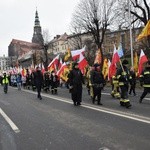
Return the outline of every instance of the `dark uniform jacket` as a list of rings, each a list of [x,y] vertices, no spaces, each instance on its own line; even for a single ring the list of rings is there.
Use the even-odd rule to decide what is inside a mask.
[[[150,87],[150,67],[146,67],[145,69],[140,76],[140,81],[142,85],[143,83],[143,87]]]
[[[105,82],[102,72],[94,71],[91,72],[90,80],[92,85],[95,86],[103,88]]]
[[[128,68],[125,66],[123,66],[124,70],[124,72],[122,68],[119,68],[117,71],[117,78],[119,82],[120,87],[121,86],[126,85],[128,85],[129,81],[129,79],[131,79],[130,73]]]

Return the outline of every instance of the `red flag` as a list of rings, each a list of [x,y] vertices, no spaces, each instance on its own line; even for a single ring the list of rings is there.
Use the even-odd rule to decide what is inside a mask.
[[[80,57],[78,64],[79,62],[79,68],[84,75],[85,75],[85,68],[88,64],[88,63],[82,53],[81,52]]]
[[[59,59],[59,55],[57,55],[50,63],[48,66],[48,70],[52,71],[52,70],[56,71],[56,66],[58,66]]]
[[[142,49],[141,51],[139,61],[138,71],[138,75],[139,77],[142,72],[143,68],[143,64],[149,60],[147,58],[143,51]]]
[[[71,51],[72,58],[74,61],[78,59],[79,59],[81,52],[83,54],[85,51],[85,47],[81,48],[83,49],[75,50]]]
[[[112,64],[115,64],[120,61],[120,58],[116,49],[116,46],[114,44],[114,51],[112,59]]]
[[[65,62],[64,62],[59,70],[58,69],[57,76],[60,77],[60,76],[64,70],[66,67],[67,69],[67,66]]]
[[[115,44],[114,46],[114,51],[112,59],[112,62],[109,68],[109,78],[110,78],[114,75],[116,74],[116,63],[120,61],[120,58],[116,49]]]

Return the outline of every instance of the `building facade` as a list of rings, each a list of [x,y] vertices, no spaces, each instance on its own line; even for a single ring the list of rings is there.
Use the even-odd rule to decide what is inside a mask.
[[[79,49],[83,47],[85,45],[93,44],[95,43],[91,34],[89,33],[83,33],[81,34],[76,34],[68,35],[63,42],[60,42],[61,36],[58,35],[54,37],[54,38],[49,44],[49,53],[51,53],[51,52],[55,54],[59,53],[63,53],[69,48],[72,50]],[[114,50],[114,43],[117,47],[117,49],[121,42],[121,44],[125,54],[131,53],[130,52],[130,33],[129,29],[119,29],[116,31],[107,30],[104,37],[104,41],[102,47],[104,55],[112,55]],[[139,44],[136,40],[137,37],[140,33],[142,29],[143,28],[137,28],[132,30],[132,37],[133,45],[133,49],[136,50],[140,49]]]
[[[10,57],[5,57],[5,56],[4,54],[1,58],[0,56],[0,71],[8,70],[10,67],[10,61],[11,63]]]
[[[64,53],[67,51],[65,50],[69,48],[68,43],[68,38],[67,40],[68,36],[65,32],[64,34],[60,35],[56,35],[53,39],[53,40],[50,41],[48,45],[49,45],[48,49],[48,53],[58,54],[59,53]]]
[[[8,57],[10,57],[12,59],[16,58],[16,62],[15,65],[13,61],[12,60],[10,65],[13,67],[20,65],[24,67],[26,67],[34,63],[34,65],[41,62],[42,61],[43,47],[43,36],[42,36],[40,23],[37,10],[36,9],[35,18],[34,30],[33,33],[32,42],[22,41],[23,40],[12,39],[12,40],[8,47]]]

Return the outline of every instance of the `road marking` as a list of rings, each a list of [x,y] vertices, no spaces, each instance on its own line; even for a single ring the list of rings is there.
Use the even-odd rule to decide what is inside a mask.
[[[143,98],[146,100],[150,101],[150,98]]]
[[[15,133],[19,133],[21,131],[19,129],[13,122],[6,114],[0,107],[0,113],[3,117],[13,130]]]
[[[81,107],[87,108],[93,110],[109,114],[125,118],[141,122],[145,123],[150,124],[150,118],[148,117],[143,116],[129,113],[115,110],[112,109],[99,107],[88,104],[82,103]],[[71,100],[67,98],[63,98],[56,96],[49,95],[42,93],[42,96],[53,99],[59,101],[67,103],[72,104],[72,101]],[[36,93],[32,91],[24,90],[26,92],[33,93],[31,94],[36,94]]]

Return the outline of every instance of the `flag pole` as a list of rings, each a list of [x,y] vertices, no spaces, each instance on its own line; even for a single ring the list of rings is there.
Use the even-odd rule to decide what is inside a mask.
[[[123,72],[125,72],[121,61],[120,59],[119,61]]]
[[[133,68],[133,45],[132,36],[132,32],[131,19],[131,15],[130,10],[131,12],[130,0],[128,0],[128,7],[129,13],[128,11],[129,15],[129,19],[130,33],[130,42],[131,56],[131,65]]]

